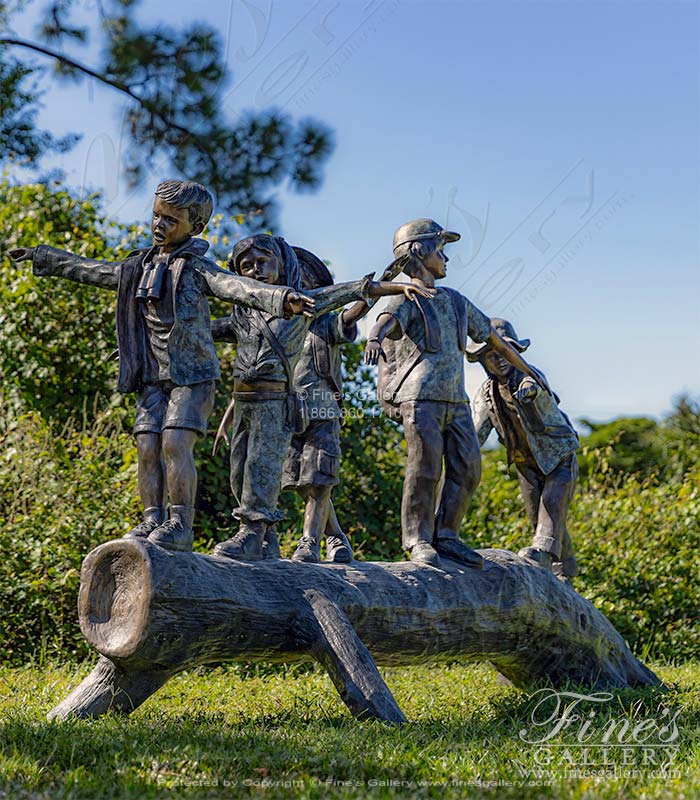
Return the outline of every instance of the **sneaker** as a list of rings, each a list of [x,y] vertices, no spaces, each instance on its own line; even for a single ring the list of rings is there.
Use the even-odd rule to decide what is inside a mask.
[[[345,536],[330,535],[326,539],[326,560],[333,563],[350,563],[353,558],[352,550],[349,542]]]
[[[161,525],[155,528],[148,537],[148,541],[165,549],[178,552],[191,552],[193,543],[193,531],[191,527],[184,525],[180,519],[176,517],[166,521]]]
[[[304,535],[299,542],[295,552],[292,557],[292,561],[308,563],[320,563],[320,542]]]
[[[528,547],[521,549],[517,554],[522,557],[535,562],[544,568],[551,571],[553,562],[552,556],[549,552],[533,547]]]
[[[430,543],[424,541],[420,541],[410,549],[410,560],[415,563],[426,564],[436,567],[441,566],[441,561],[437,551]]]
[[[241,529],[231,538],[216,545],[213,551],[213,555],[223,557],[244,561],[257,561],[263,558],[261,535],[256,531],[241,526]]]
[[[265,560],[281,559],[281,554],[277,532],[272,528],[265,533],[262,545],[262,558]]]
[[[484,561],[482,557],[479,553],[465,545],[460,539],[436,539],[435,548],[440,555],[461,563],[472,568],[479,569],[483,568]]]

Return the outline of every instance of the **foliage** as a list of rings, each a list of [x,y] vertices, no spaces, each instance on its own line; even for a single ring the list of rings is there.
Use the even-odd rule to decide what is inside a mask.
[[[622,417],[609,422],[599,423],[584,419],[580,422],[592,431],[585,438],[586,443],[592,451],[614,442],[615,446],[609,457],[608,462],[610,469],[621,472],[635,472],[647,475],[658,473],[662,464],[663,450],[659,441],[657,422],[651,418],[641,417],[632,418]],[[584,471],[588,468],[588,461],[584,459],[582,464]]]
[[[130,140],[124,151],[124,170],[131,187],[141,184],[158,162],[167,161],[176,173],[205,184],[230,216],[244,215],[251,229],[262,230],[274,227],[277,207],[272,191],[284,183],[298,191],[318,188],[324,164],[334,147],[329,129],[317,121],[306,119],[295,122],[283,111],[239,112],[236,121],[227,120],[224,104],[228,80],[223,43],[217,30],[198,21],[178,30],[161,23],[151,29],[136,22],[137,4],[134,0],[105,0],[96,4],[95,31],[75,21],[82,18],[79,0],[54,0],[48,7],[39,29],[39,42],[28,42],[10,34],[0,38],[0,130],[10,132],[19,123],[21,134],[0,138],[0,154],[4,157],[21,155],[31,167],[37,164],[43,152],[68,147],[71,139],[56,140],[34,127],[38,94],[28,83],[29,76],[38,74],[34,64],[37,55],[54,63],[56,80],[75,81],[90,77],[122,94],[127,100],[124,128]],[[93,67],[81,63],[67,51],[91,48],[93,37],[101,44],[99,62]],[[3,29],[9,29],[12,15],[3,3]],[[22,9],[35,3],[20,3]]]
[[[583,440],[589,452],[610,446],[606,460],[607,468],[618,473],[634,474],[642,478],[654,476],[664,480],[677,479],[700,460],[700,400],[682,394],[676,400],[673,411],[661,423],[646,417],[621,417],[605,423],[598,423],[585,419],[580,421],[591,430]],[[584,452],[580,461],[583,475],[596,466],[595,460],[591,461]]]
[[[49,654],[54,657],[64,652],[67,658],[85,657],[89,650],[80,633],[77,623],[76,603],[80,566],[85,554],[99,543],[124,534],[128,520],[136,521],[138,507],[134,490],[136,471],[136,450],[131,436],[123,433],[118,411],[98,415],[84,431],[68,425],[58,433],[36,411],[15,419],[5,416],[0,451],[0,602],[3,624],[0,634],[0,648],[4,659],[15,663]]]
[[[106,222],[101,216],[98,199],[94,197],[81,201],[59,187],[51,189],[41,184],[13,186],[3,179],[0,183],[0,237],[4,249],[0,268],[0,398],[20,413],[32,409],[63,422],[71,415],[79,415],[85,403],[91,406],[98,395],[102,407],[110,403],[115,389],[116,363],[107,359],[116,346],[114,294],[60,279],[34,278],[29,262],[14,264],[5,253],[14,247],[43,243],[68,249],[77,254],[108,260],[127,253],[140,231]]]
[[[663,693],[653,690],[614,692],[610,703],[597,704],[585,748],[564,746],[574,738],[567,726],[545,748],[524,743],[519,732],[528,730],[535,701],[503,683],[488,665],[424,667],[385,670],[384,677],[410,722],[400,728],[350,718],[327,676],[321,670],[292,668],[276,674],[259,674],[234,668],[199,670],[176,676],[130,718],[106,716],[92,722],[46,723],[45,713],[75,687],[86,671],[47,666],[0,670],[0,793],[15,800],[46,798],[57,800],[189,798],[253,797],[278,798],[472,798],[587,800],[691,798],[700,794],[697,730],[700,723],[700,669],[697,664],[679,668],[660,668],[660,676],[675,688]],[[646,749],[657,763],[644,756],[641,748],[607,747],[602,768],[602,747],[591,747],[612,724],[659,719],[665,709],[677,715],[677,750]]]
[[[663,467],[658,474],[666,481],[680,480],[687,471],[700,464],[700,397],[693,397],[683,393],[675,401],[673,409],[664,421],[660,432],[664,450],[664,462]]]
[[[696,438],[696,443],[700,443],[700,398],[688,396],[684,394],[677,398],[672,413],[667,417],[666,422],[667,428],[674,432],[682,434],[689,434]]]
[[[43,155],[64,152],[74,145],[78,136],[55,137],[50,132],[37,128],[36,124],[38,109],[36,101],[40,96],[35,87],[30,86],[30,77],[35,79],[41,70],[33,69],[16,59],[9,58],[3,59],[0,51],[0,153],[6,158],[10,158],[26,166],[36,166]]]

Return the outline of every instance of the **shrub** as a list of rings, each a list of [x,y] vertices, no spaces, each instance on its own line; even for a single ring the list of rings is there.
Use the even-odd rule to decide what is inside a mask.
[[[115,316],[116,294],[60,279],[33,277],[30,262],[12,263],[6,254],[11,248],[45,243],[98,259],[110,260],[127,254],[140,230],[114,224],[102,217],[98,196],[79,201],[65,190],[37,184],[14,186],[0,179],[0,237],[3,243],[3,253],[0,262],[0,397],[17,412],[36,410],[62,424],[70,417],[80,417],[86,400],[91,407],[98,396],[101,409],[119,402],[116,394],[116,362],[107,359],[116,346]]]
[[[80,566],[85,555],[98,544],[121,535],[139,518],[135,491],[136,471],[136,451],[131,437],[123,432],[122,420],[117,412],[98,414],[90,426],[82,429],[69,422],[58,435],[36,411],[15,419],[5,416],[0,455],[0,604],[3,624],[0,633],[0,651],[4,660],[18,662],[45,657],[78,658],[90,652],[78,629],[76,605]]]

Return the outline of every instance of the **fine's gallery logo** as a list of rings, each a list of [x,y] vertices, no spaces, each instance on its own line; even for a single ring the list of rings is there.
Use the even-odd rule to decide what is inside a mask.
[[[614,695],[608,692],[598,692],[590,694],[542,689],[531,697],[532,704],[526,726],[519,731],[520,740],[534,748],[533,757],[537,770],[562,771],[569,775],[583,771],[590,777],[652,771],[659,775],[670,775],[679,744],[678,720],[680,711],[661,705],[651,711],[636,706],[615,715],[613,705]],[[528,772],[532,771],[531,763]]]

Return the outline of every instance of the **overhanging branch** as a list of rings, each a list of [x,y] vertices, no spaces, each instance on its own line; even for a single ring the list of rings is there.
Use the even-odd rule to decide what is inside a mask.
[[[141,97],[133,91],[129,85],[109,77],[61,53],[31,42],[20,39],[8,37],[0,37],[0,45],[15,46],[28,49],[55,60],[70,68],[78,71],[103,83],[126,95],[137,103],[150,114],[158,118],[168,127],[178,131],[188,138],[192,138],[191,132],[184,127],[176,123],[147,100]],[[212,154],[204,147],[198,146],[201,152],[205,154],[212,166],[216,167],[217,163]]]

